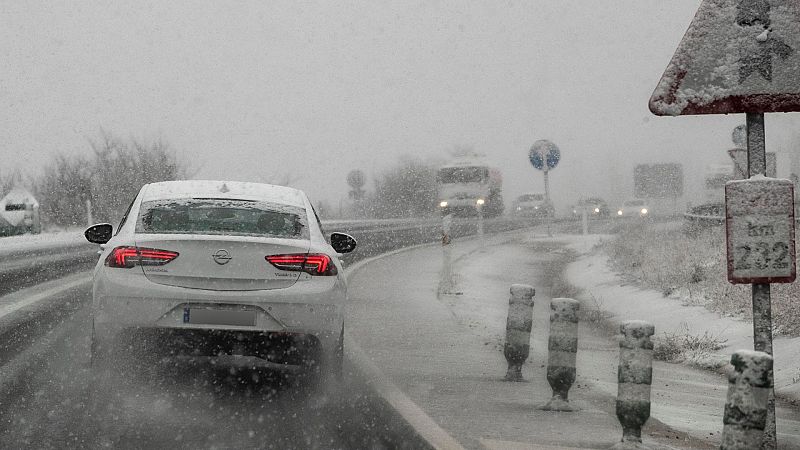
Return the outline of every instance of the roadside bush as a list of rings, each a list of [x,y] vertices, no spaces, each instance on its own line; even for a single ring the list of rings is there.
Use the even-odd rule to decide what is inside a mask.
[[[688,325],[684,324],[680,331],[672,333],[663,333],[663,337],[655,337],[653,357],[657,360],[675,363],[688,362],[694,365],[705,367],[715,367],[720,364],[719,359],[713,357],[715,352],[725,347],[726,340],[704,331],[703,335],[691,335]]]

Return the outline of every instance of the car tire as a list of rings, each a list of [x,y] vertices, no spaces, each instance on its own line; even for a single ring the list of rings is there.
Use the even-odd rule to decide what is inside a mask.
[[[338,402],[342,393],[344,362],[344,324],[341,329],[337,340],[333,348],[329,349],[328,353],[320,351],[315,357],[311,357],[306,364],[306,368],[305,375],[309,384],[310,390],[309,392],[315,400],[313,404],[319,407],[330,404],[334,404]]]

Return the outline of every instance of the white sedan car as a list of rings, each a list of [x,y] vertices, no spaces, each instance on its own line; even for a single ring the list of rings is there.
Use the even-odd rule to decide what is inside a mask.
[[[93,301],[92,365],[104,367],[122,353],[138,353],[137,361],[153,353],[207,357],[234,355],[258,358],[267,365],[294,366],[329,375],[341,377],[346,286],[338,254],[353,251],[357,242],[347,234],[333,233],[328,244],[312,206],[304,192],[292,188],[254,183],[211,181],[173,181],[144,185],[131,205],[113,236],[111,224],[92,225],[85,233],[90,242],[102,244],[102,253],[94,272]]]
[[[651,216],[652,214],[644,200],[635,199],[625,201],[621,207],[617,211],[617,217],[635,217],[646,218]]]

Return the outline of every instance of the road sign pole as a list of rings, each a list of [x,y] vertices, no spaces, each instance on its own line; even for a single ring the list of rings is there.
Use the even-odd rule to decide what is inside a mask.
[[[763,352],[773,355],[770,283],[753,283],[752,288],[752,297],[754,340],[754,350]],[[758,175],[766,175],[766,159],[764,113],[746,113],[747,155],[748,178]],[[770,391],[767,412],[767,419],[761,449],[777,449],[777,440],[775,412],[774,386]]]
[[[545,163],[543,169],[544,180],[545,190],[545,198],[548,205],[551,205],[549,189],[549,173],[546,158],[543,154],[543,156]],[[548,212],[545,218],[547,225],[547,233],[548,237],[552,237],[552,227],[551,229],[552,218]]]
[[[544,180],[545,198],[547,202],[550,202],[549,178],[549,172],[547,166],[545,165],[543,170],[544,174]]]

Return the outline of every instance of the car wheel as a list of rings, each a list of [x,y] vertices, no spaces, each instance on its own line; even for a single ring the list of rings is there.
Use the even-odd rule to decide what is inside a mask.
[[[306,365],[305,375],[309,384],[311,395],[315,398],[319,405],[328,404],[336,402],[340,395],[343,381],[344,338],[344,326],[342,326],[337,340],[334,346],[326,352],[321,349],[314,355],[310,355]]]

